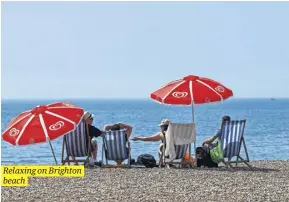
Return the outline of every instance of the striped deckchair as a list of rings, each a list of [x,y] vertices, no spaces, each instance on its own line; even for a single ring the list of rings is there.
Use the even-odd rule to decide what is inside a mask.
[[[231,168],[231,163],[243,163],[250,167],[252,166],[248,163],[249,161],[249,157],[246,146],[244,136],[244,132],[246,121],[247,120],[233,120],[229,121],[226,121],[222,123],[221,130],[221,146],[223,153],[223,162],[226,166],[230,166]],[[243,159],[240,155],[240,153],[242,145],[244,146],[245,153],[247,158]],[[230,160],[234,157],[236,157],[235,161]]]
[[[173,135],[173,133],[178,134],[180,134],[180,136],[183,136],[191,137],[190,142],[194,143],[194,147],[196,151],[196,142],[195,125],[192,123],[170,123],[170,124],[167,131],[165,135],[165,138],[163,142],[164,146],[162,147],[162,151],[160,155],[159,167],[168,165],[169,164],[175,164],[179,165],[183,164],[181,161],[177,162],[174,160],[181,160],[184,158],[187,151],[188,151],[190,155],[191,151],[191,144],[178,144],[178,141],[181,141],[179,140],[175,140],[174,148],[175,152],[175,157],[173,158],[168,157],[170,156],[165,156],[165,149],[167,146],[167,141],[168,137]],[[182,133],[185,133],[185,135],[182,135]]]
[[[90,144],[88,144],[90,139],[88,134],[86,133],[88,125],[84,122],[86,121],[81,121],[77,126],[75,130],[71,132],[66,134],[63,138],[62,155],[62,164],[68,163],[69,166],[71,161],[72,162],[76,163],[80,162],[84,162],[84,164],[86,164],[91,154],[90,149]],[[69,157],[86,157],[85,159],[81,159],[69,160]],[[64,158],[64,149],[66,152],[66,158]]]
[[[102,166],[105,167],[130,167],[130,162],[131,156],[130,151],[130,147],[126,133],[126,130],[122,129],[123,130],[107,131],[103,131],[103,137],[102,158]],[[127,164],[109,165],[108,162],[109,160],[116,161],[122,161],[127,160],[128,162]],[[104,158],[106,159],[106,163],[104,165]]]

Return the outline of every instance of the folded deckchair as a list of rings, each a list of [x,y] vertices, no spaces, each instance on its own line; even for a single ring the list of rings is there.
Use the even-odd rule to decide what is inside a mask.
[[[247,120],[232,120],[230,121],[226,121],[222,123],[221,130],[221,146],[223,154],[223,163],[227,166],[231,166],[231,163],[243,163],[250,167],[252,166],[248,163],[249,161],[249,157],[246,146],[244,136],[244,132],[246,121]],[[240,152],[243,145],[245,153],[246,154],[246,158],[245,159],[240,156]],[[233,157],[237,157],[235,161],[231,161]]]
[[[130,147],[125,129],[120,129],[122,130],[108,131],[103,131],[103,136],[102,157],[102,167],[130,167],[130,162],[131,156],[130,151]],[[127,160],[127,164],[117,164],[119,165],[114,164],[109,165],[107,161],[125,161],[123,160]],[[104,161],[104,157],[105,159],[105,164]]]
[[[62,154],[62,164],[68,163],[69,166],[71,161],[72,162],[77,163],[82,161],[85,165],[86,164],[91,154],[90,149],[90,139],[88,133],[85,132],[88,131],[88,125],[84,122],[86,121],[82,121],[77,125],[75,130],[64,135],[63,139]],[[75,158],[75,160],[70,160],[69,157],[78,157],[77,159]],[[64,149],[66,153],[66,157],[64,159]],[[78,158],[80,157],[85,157],[81,159]]]
[[[163,164],[165,166],[169,164],[182,164],[182,162],[176,162],[176,160],[180,160],[184,158],[187,151],[191,154],[191,143],[194,143],[194,149],[196,152],[196,141],[195,124],[193,123],[170,123],[163,142],[164,146],[162,147],[162,151],[160,154],[160,160],[159,164],[160,168]]]

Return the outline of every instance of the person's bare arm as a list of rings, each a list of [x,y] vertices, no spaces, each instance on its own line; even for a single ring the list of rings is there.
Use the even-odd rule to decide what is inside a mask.
[[[104,131],[109,131],[112,127],[112,125],[105,125],[104,127]]]
[[[218,137],[215,136],[213,136],[204,141],[202,145],[204,146],[206,144],[210,144]]]
[[[132,132],[133,127],[127,124],[123,123],[119,123],[119,126],[122,128],[126,129],[127,136],[130,137],[130,136]]]
[[[216,132],[216,134],[208,139],[204,141],[202,145],[205,146],[203,145],[208,145],[215,141],[215,139],[216,139],[221,136],[221,131],[219,128]]]
[[[163,139],[163,137],[160,132],[156,133],[155,135],[148,137],[133,137],[132,140],[135,141],[139,141],[137,140],[144,141],[159,141]]]

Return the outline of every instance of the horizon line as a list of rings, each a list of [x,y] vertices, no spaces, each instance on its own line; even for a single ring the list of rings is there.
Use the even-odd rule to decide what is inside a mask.
[[[1,98],[1,101],[8,100],[154,100],[150,98],[122,98],[120,97],[112,98],[106,97],[108,98],[102,97],[86,97],[80,98],[75,97],[72,97],[68,98]],[[231,97],[233,98],[229,98],[226,100],[239,99],[275,99],[289,99],[289,97]]]

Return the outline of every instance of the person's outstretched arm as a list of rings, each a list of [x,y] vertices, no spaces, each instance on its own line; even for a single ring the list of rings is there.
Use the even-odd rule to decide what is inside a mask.
[[[155,135],[148,137],[133,137],[132,140],[135,141],[139,141],[137,140],[144,141],[159,141],[163,139],[163,135],[162,137],[161,132],[156,133]]]

